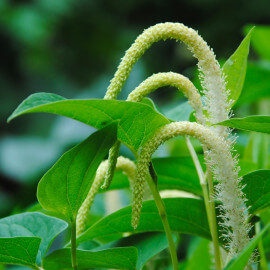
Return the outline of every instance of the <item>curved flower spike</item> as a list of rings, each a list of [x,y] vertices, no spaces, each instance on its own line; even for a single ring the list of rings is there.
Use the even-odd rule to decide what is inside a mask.
[[[179,23],[171,23],[167,22],[158,24],[147,29],[140,35],[126,52],[109,86],[104,99],[115,99],[122,88],[131,71],[133,66],[144,53],[152,44],[161,40],[172,39],[178,40],[184,42],[188,48],[198,60],[198,64],[201,75],[202,84],[206,98],[206,107],[209,117],[209,121],[211,124],[223,121],[228,119],[229,110],[228,93],[226,89],[226,86],[219,63],[218,63],[212,50],[197,32],[191,28]],[[219,126],[214,128],[225,137],[227,136],[225,127]]]
[[[77,230],[76,234],[78,235],[84,230],[89,210],[90,209],[94,199],[103,181],[108,168],[108,160],[106,160],[101,163],[96,173],[96,175],[90,190],[85,200],[79,210],[77,217],[77,222],[76,226]],[[116,170],[120,171],[120,170],[124,171],[122,172],[127,175],[131,186],[133,186],[133,185],[135,181],[135,176],[136,166],[134,162],[127,158],[120,156],[117,160],[116,166]]]
[[[191,81],[186,77],[180,74],[171,72],[161,73],[154,74],[148,78],[143,82],[128,95],[127,101],[131,101],[138,102],[142,100],[146,96],[150,93],[161,87],[168,86],[176,87],[180,91],[182,91],[184,95],[188,98],[188,101],[193,108],[196,112],[196,117],[199,123],[204,123],[203,106],[201,101],[201,97],[198,91]]]
[[[245,203],[245,198],[242,190],[241,179],[238,175],[237,159],[233,158],[231,154],[231,143],[208,128],[196,123],[183,121],[184,122],[174,122],[166,125],[159,129],[152,138],[145,143],[141,150],[137,165],[136,178],[134,189],[133,208],[132,225],[136,228],[138,224],[142,203],[142,192],[144,188],[146,177],[148,177],[149,172],[148,168],[152,155],[159,146],[159,145],[176,136],[183,135],[187,135],[192,136],[200,140],[203,145],[210,149],[207,153],[206,160],[209,164],[214,176],[218,181],[216,198],[222,203],[221,207],[223,220],[223,225],[227,232],[224,235],[229,241],[228,245],[230,257],[238,254],[249,241],[248,235],[250,228],[248,221],[248,212]]]

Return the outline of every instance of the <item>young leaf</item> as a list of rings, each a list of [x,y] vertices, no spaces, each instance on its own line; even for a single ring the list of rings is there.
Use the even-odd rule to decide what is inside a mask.
[[[38,257],[37,259],[39,265],[43,257],[47,251],[54,238],[63,231],[67,228],[67,223],[59,219],[52,217],[47,216],[43,214],[36,212],[31,213],[24,213],[11,216],[4,218],[0,220],[0,237],[37,237],[41,238],[41,242],[38,251]]]
[[[245,79],[246,72],[247,68],[247,60],[249,52],[250,41],[253,28],[248,32],[248,33],[237,49],[231,57],[224,63],[223,68],[224,75],[226,76],[226,81],[227,83],[226,88],[230,90],[230,94],[229,99],[233,100],[232,106],[235,104],[239,97],[241,93]]]
[[[136,152],[144,142],[160,127],[170,122],[168,119],[153,109],[153,107],[142,103],[122,101],[112,100],[63,100],[48,102],[48,100],[53,100],[52,96],[57,99],[53,94],[40,93],[29,96],[26,100],[22,102],[9,118],[8,122],[20,115],[27,113],[42,112],[53,113],[72,118],[99,129],[112,122],[112,121],[119,120],[118,138],[129,147]],[[47,99],[46,95],[50,96]]]
[[[235,270],[244,269],[253,251],[262,237],[270,227],[270,224],[268,224],[259,234],[255,236],[243,250],[237,256],[232,259],[224,269],[225,270]]]
[[[7,264],[15,264],[27,266],[34,269],[39,269],[36,264],[36,259],[41,239],[36,237],[16,237],[12,238],[0,238],[0,263]]]
[[[233,128],[245,130],[249,131],[253,131],[265,133],[270,134],[270,116],[261,116],[257,115],[259,116],[250,116],[243,118],[234,118],[216,124],[216,125],[220,125],[227,126]]]
[[[136,269],[136,266],[138,254],[136,247],[128,247],[126,248],[115,248],[98,251],[77,250],[77,255],[78,269],[86,269],[90,268],[101,269],[99,268],[106,269]],[[71,263],[67,258],[70,258],[70,251],[69,247],[64,249],[61,249],[54,252],[44,259],[43,263],[44,269],[57,270],[62,269],[69,270],[73,270]]]
[[[150,231],[163,231],[164,229],[157,209],[154,201],[144,201],[140,219],[140,224],[136,230],[133,229],[131,225],[131,206],[126,207],[100,220],[78,237],[77,242],[80,243],[94,239],[99,239],[103,237],[115,235],[122,235],[122,233],[138,233]],[[171,198],[163,200],[165,205],[169,223],[172,230],[173,231],[201,236],[210,239],[210,234],[203,200],[187,198]]]
[[[96,171],[100,163],[107,154],[110,148],[116,140],[116,136],[117,128],[116,124],[112,124],[96,132],[90,136],[84,141],[64,154],[56,163],[43,177],[39,183],[37,193],[38,199],[43,208],[49,211],[56,212],[62,214],[68,222],[72,222],[75,220],[78,210],[85,199],[91,186]]]
[[[244,186],[243,191],[246,195],[247,199],[247,204],[250,208],[249,207],[249,212],[254,215],[255,214],[267,207],[270,206],[270,170],[259,170],[252,172],[243,176],[243,178],[242,182]]]

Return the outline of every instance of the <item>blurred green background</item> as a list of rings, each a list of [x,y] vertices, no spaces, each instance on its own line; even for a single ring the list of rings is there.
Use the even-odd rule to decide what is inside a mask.
[[[242,95],[235,107],[235,115],[246,116],[250,114],[269,114],[269,103],[264,100],[270,97],[270,26],[270,5],[269,0],[248,1],[244,0],[184,0],[178,1],[166,0],[117,0],[113,1],[95,0],[0,0],[0,46],[1,50],[0,73],[0,106],[1,110],[0,123],[0,216],[18,212],[35,201],[36,185],[42,175],[64,151],[87,136],[92,129],[69,119],[44,114],[23,116],[7,125],[6,119],[23,99],[34,92],[50,92],[59,94],[67,98],[102,98],[122,56],[143,29],[160,22],[180,22],[197,30],[214,50],[221,62],[228,58],[236,49],[250,25],[258,25],[252,37],[252,47],[246,80]],[[174,41],[165,41],[154,45],[135,66],[119,98],[124,99],[131,90],[153,73],[171,71],[178,72],[196,80],[196,62],[183,45]],[[173,89],[162,88],[152,97],[163,110],[177,104],[183,98]],[[240,145],[266,143],[256,136],[252,140],[244,135],[239,139]],[[240,154],[246,155],[246,159],[256,160],[256,153],[243,153],[239,147]],[[174,154],[179,154],[177,143],[170,151]],[[257,167],[267,167],[267,164],[262,164]]]

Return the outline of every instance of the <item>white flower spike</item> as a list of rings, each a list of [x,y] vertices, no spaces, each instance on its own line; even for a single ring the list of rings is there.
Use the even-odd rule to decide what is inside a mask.
[[[221,209],[224,222],[223,225],[226,230],[226,234],[222,235],[229,240],[228,246],[229,252],[229,258],[239,253],[242,249],[250,240],[248,234],[250,230],[250,226],[248,222],[248,212],[244,202],[246,200],[242,191],[241,179],[238,175],[237,159],[233,157],[230,150],[232,145],[225,139],[208,128],[196,123],[183,121],[184,122],[176,122],[168,124],[156,131],[154,135],[144,145],[141,150],[137,165],[136,178],[134,189],[132,226],[136,228],[138,224],[142,203],[142,196],[146,179],[149,173],[149,165],[152,155],[161,144],[170,139],[176,136],[182,135],[187,135],[192,136],[200,140],[202,144],[206,146],[209,150],[205,158],[210,167],[215,178],[218,182],[216,194],[217,199],[222,203]]]
[[[101,163],[96,173],[96,175],[90,190],[85,200],[80,208],[77,216],[76,233],[78,235],[83,232],[86,222],[89,210],[90,209],[96,195],[104,180],[104,178],[108,168],[108,160],[106,160]],[[136,167],[135,163],[131,160],[127,158],[120,156],[117,158],[116,169],[118,171],[123,171],[123,173],[127,175],[130,183],[131,187],[133,187],[135,180],[135,175]]]

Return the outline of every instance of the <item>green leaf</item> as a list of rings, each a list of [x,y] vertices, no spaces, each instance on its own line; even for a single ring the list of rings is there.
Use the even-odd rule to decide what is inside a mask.
[[[123,233],[139,233],[151,231],[164,231],[163,226],[157,209],[154,201],[144,201],[140,221],[138,228],[134,230],[131,225],[131,206],[126,207],[100,220],[82,234],[77,239],[78,243],[94,239],[98,239],[103,237],[115,235],[121,237]],[[163,200],[165,205],[169,223],[172,230],[173,231],[201,236],[210,239],[210,234],[203,200],[187,198],[171,198]]]
[[[253,131],[265,133],[270,134],[270,116],[261,116],[257,115],[259,116],[250,116],[243,118],[233,118],[216,124],[216,125],[220,125],[227,126],[233,128],[245,130],[249,131]]]
[[[243,176],[242,184],[246,186],[244,186],[243,191],[246,195],[247,199],[248,199],[247,204],[250,208],[249,207],[249,212],[254,215],[265,208],[270,206],[270,170],[259,170],[252,172]]]
[[[138,255],[136,247],[129,247],[127,248],[114,248],[105,250],[97,251],[93,251],[77,250],[77,255],[78,269],[93,268],[97,269],[101,268],[118,269],[136,269],[137,257]],[[70,258],[70,251],[69,247],[64,249],[61,249],[54,252],[44,259],[43,265],[45,269],[56,270],[62,269],[63,270],[72,270],[71,261],[66,258]]]
[[[118,138],[129,147],[136,152],[144,142],[160,127],[171,122],[159,113],[154,110],[153,107],[142,103],[112,100],[63,100],[48,102],[48,100],[58,99],[59,96],[54,97],[54,94],[39,93],[30,96],[24,101],[23,101],[9,118],[8,121],[26,113],[43,112],[58,114],[60,115],[69,117],[99,129],[107,125],[113,121],[119,120]]]
[[[7,264],[16,264],[21,265],[28,266],[34,269],[37,269],[36,262],[37,252],[38,254],[39,247],[41,240],[40,238],[32,237],[16,237],[12,238],[0,238],[0,263]]]
[[[270,27],[268,26],[256,25],[256,27],[253,32],[252,45],[255,50],[263,59],[270,60],[270,50],[269,46],[270,42]],[[244,32],[248,32],[251,27],[253,26],[249,25],[244,28]]]
[[[43,214],[36,212],[31,213],[24,213],[11,216],[4,218],[0,220],[0,237],[37,237],[41,238],[41,241],[38,253],[38,263],[40,264],[43,257],[46,253],[50,245],[57,235],[58,235],[67,228],[67,223],[59,219],[52,217],[47,216]]]
[[[248,33],[237,49],[231,57],[227,60],[223,66],[223,72],[226,77],[226,81],[227,83],[226,88],[230,90],[230,94],[229,99],[233,100],[232,106],[235,104],[239,97],[241,93],[244,83],[246,74],[247,66],[247,62],[249,51],[250,41],[253,28],[248,32]]]
[[[114,143],[116,139],[116,124],[112,124],[96,132],[90,136],[84,141],[64,154],[55,164],[43,177],[39,183],[37,193],[38,199],[43,208],[49,211],[56,212],[62,214],[67,221],[71,222],[75,221],[78,210],[85,199],[91,186],[97,169],[100,163],[107,154],[110,148]]]
[[[253,251],[262,237],[270,227],[270,224],[268,224],[261,232],[252,239],[249,243],[240,253],[240,254],[232,259],[224,269],[225,270],[235,270],[244,269]]]
[[[122,247],[133,246],[137,248],[138,252],[137,269],[142,269],[146,262],[148,261],[157,254],[168,247],[168,241],[165,233],[142,233],[144,234],[133,235],[129,237],[124,238],[118,241],[116,241],[116,246]],[[173,236],[174,240],[176,240],[176,236],[174,234]]]

